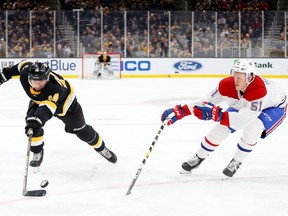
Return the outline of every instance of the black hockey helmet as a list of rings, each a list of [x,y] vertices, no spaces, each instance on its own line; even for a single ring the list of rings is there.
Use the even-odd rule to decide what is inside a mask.
[[[47,63],[46,62],[40,63],[42,62],[35,62],[30,66],[28,74],[28,79],[31,80],[47,80],[48,82],[50,75],[50,69]]]

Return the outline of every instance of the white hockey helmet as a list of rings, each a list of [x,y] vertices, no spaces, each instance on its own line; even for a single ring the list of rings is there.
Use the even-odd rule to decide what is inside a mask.
[[[247,81],[249,81],[249,78],[252,74],[252,77],[254,77],[256,73],[256,67],[254,62],[250,60],[246,59],[242,59],[238,61],[234,64],[233,70],[232,68],[230,74],[230,75],[234,76],[234,72],[245,73]]]

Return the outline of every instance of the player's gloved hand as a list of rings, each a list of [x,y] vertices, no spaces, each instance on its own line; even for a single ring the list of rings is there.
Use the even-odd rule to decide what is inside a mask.
[[[5,82],[7,82],[10,78],[11,80],[11,76],[8,71],[8,68],[2,68],[4,69],[0,70],[0,85],[1,85]]]
[[[183,107],[180,105],[176,105],[174,108],[166,109],[163,113],[161,117],[161,121],[164,122],[166,122],[167,125],[170,125],[174,123],[178,120],[182,119],[184,116],[191,115],[191,113],[187,105],[184,105]]]
[[[28,135],[28,131],[31,127],[33,130],[33,134],[34,136],[38,136],[40,134],[42,127],[42,121],[37,117],[33,117],[34,116],[30,117],[27,117],[26,119],[25,134]]]
[[[210,103],[204,102],[203,101],[204,106],[194,106],[193,108],[193,112],[196,117],[202,120],[211,120],[211,119],[217,122],[219,122],[222,118],[222,109],[218,106],[216,106]]]

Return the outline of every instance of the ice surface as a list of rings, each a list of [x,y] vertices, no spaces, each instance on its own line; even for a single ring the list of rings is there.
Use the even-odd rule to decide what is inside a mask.
[[[111,164],[74,135],[65,133],[63,123],[54,117],[45,125],[45,151],[44,160],[40,172],[35,174],[29,169],[28,190],[40,189],[41,180],[48,179],[47,196],[40,198],[22,197],[22,189],[25,167],[25,160],[27,140],[24,134],[25,116],[29,101],[18,80],[12,80],[0,87],[0,130],[1,134],[0,155],[0,215],[59,216],[89,216],[93,215],[104,216],[189,216],[193,215],[202,216],[217,215],[226,216],[288,216],[288,167],[287,120],[268,138],[260,141],[252,153],[242,165],[233,179],[222,181],[222,172],[233,156],[241,131],[232,135],[190,175],[179,175],[181,163],[197,149],[201,140],[213,122],[200,121],[194,117],[187,117],[171,126],[164,128],[137,181],[130,196],[124,196],[154,138],[161,124],[160,117],[163,111],[179,103],[185,103],[200,97],[214,88],[220,79],[136,79],[83,81],[74,79],[71,80],[84,111],[87,123],[91,125],[99,132],[109,148],[118,155],[118,164]],[[288,89],[286,79],[274,79],[284,88]]]

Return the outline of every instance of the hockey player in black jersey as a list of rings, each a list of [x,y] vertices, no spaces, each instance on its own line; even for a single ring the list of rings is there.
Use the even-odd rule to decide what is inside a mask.
[[[39,167],[42,162],[44,154],[44,145],[43,138],[44,132],[43,128],[46,122],[54,116],[63,121],[65,125],[65,131],[69,133],[75,134],[78,138],[92,146],[96,151],[110,162],[115,164],[117,161],[117,156],[105,146],[105,142],[102,140],[100,135],[90,125],[86,124],[81,106],[78,102],[75,94],[73,88],[70,83],[58,74],[50,70],[48,64],[44,62],[32,62],[24,60],[19,63],[8,68],[3,68],[0,72],[0,85],[12,78],[11,77],[20,75],[20,81],[24,90],[30,99],[26,119],[25,117],[26,123],[25,132],[27,135],[29,127],[33,129],[33,134],[31,146],[31,152],[35,153],[29,164],[33,167]]]

